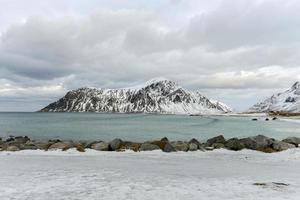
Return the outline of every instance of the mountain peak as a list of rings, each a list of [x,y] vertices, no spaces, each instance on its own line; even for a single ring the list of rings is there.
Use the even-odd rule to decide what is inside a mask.
[[[299,88],[300,88],[300,82],[298,81],[294,83],[291,88],[293,89],[291,90],[295,90]]]
[[[85,88],[69,92],[63,97],[57,101],[40,110],[43,112],[108,112],[131,113],[138,113],[142,112],[149,113],[188,114],[201,114],[229,112],[232,110],[230,109],[219,102],[215,102],[198,93],[187,90],[180,87],[174,82],[162,77],[159,77],[148,81],[144,84],[134,88],[112,89],[89,89]]]
[[[164,77],[156,77],[158,78],[153,78],[141,84],[130,87],[125,88],[123,89],[128,89],[139,90],[153,85],[157,85],[159,84],[165,86],[169,86],[170,88],[170,86],[174,88],[177,86],[178,86],[176,82],[170,80]]]
[[[157,78],[153,78],[145,82],[145,85],[151,85],[157,83],[171,83],[176,84],[175,82],[168,79],[164,77],[155,77]]]
[[[256,104],[249,109],[249,112],[273,112],[271,111],[280,112],[287,112],[296,113],[300,112],[300,81],[299,83],[298,81],[293,84],[291,88],[281,93],[275,94],[263,101]]]

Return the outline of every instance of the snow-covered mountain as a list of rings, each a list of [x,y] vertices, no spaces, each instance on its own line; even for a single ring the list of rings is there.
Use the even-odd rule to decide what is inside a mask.
[[[193,92],[185,89],[179,86],[174,82],[166,79],[153,79],[142,85],[136,87],[120,89],[106,89],[84,88],[80,88],[76,90],[69,91],[64,97],[40,110],[43,112],[109,112],[132,113],[140,113],[138,112],[153,113],[180,114],[201,114],[220,113],[231,112],[231,108],[220,102],[213,100],[211,100],[197,92]]]
[[[300,111],[300,83],[296,81],[291,88],[282,93],[275,94],[268,98],[264,101],[256,104],[248,110],[250,111],[248,112],[269,112],[273,111],[280,112],[284,112],[299,113]]]

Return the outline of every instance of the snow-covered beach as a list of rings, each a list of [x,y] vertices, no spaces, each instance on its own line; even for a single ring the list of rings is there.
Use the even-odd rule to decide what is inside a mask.
[[[296,200],[300,198],[300,149],[296,148],[281,152],[269,154],[250,150],[244,150],[236,152],[223,149],[207,152],[184,152],[164,153],[160,151],[141,152],[137,153],[129,151],[123,152],[105,152],[89,150],[83,154],[72,149],[65,152],[59,151],[51,151],[29,150],[14,152],[0,152],[0,200],[20,199],[24,200],[69,199],[207,199],[256,199],[291,199]]]

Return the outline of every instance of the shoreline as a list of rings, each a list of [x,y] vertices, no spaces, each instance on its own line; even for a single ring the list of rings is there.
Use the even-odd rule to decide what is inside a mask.
[[[277,140],[263,135],[241,138],[233,138],[225,139],[223,135],[221,135],[211,138],[204,142],[201,142],[194,138],[187,141],[171,141],[165,137],[161,139],[152,140],[141,142],[128,141],[116,138],[109,142],[101,141],[103,140],[85,141],[75,141],[55,139],[40,141],[32,140],[26,136],[10,136],[9,138],[5,139],[0,138],[0,152],[12,152],[26,150],[39,150],[46,151],[57,150],[66,151],[70,149],[75,149],[79,152],[84,152],[91,150],[113,152],[122,152],[130,150],[135,152],[150,151],[160,151],[169,153],[172,152],[188,152],[199,151],[203,152],[212,151],[218,149],[225,149],[233,151],[239,151],[245,149],[253,150],[268,153],[272,153],[279,152],[300,147],[300,138],[296,137],[289,137],[282,140]]]
[[[157,156],[166,158],[171,157],[180,157],[184,158],[185,156],[190,157],[199,157],[204,158],[208,156],[218,155],[219,156],[223,155],[226,156],[237,156],[237,159],[243,159],[248,160],[250,156],[257,157],[255,156],[261,157],[267,159],[271,159],[277,157],[283,159],[281,160],[290,161],[294,160],[300,162],[300,148],[293,148],[278,152],[274,153],[265,153],[265,152],[248,149],[243,149],[238,151],[234,151],[223,148],[215,149],[211,151],[204,151],[206,152],[198,151],[188,151],[186,152],[182,151],[178,151],[170,153],[166,153],[160,150],[144,151],[140,151],[136,152],[132,150],[118,151],[100,151],[92,149],[88,149],[84,152],[80,152],[75,149],[77,148],[70,148],[69,150],[63,151],[59,149],[48,150],[48,151],[37,149],[39,150],[33,150],[9,151],[0,151],[0,157],[11,156],[11,155],[18,156],[45,156],[62,157],[66,156],[75,157],[91,157],[96,156],[118,157],[122,156],[126,157],[128,156],[134,158],[135,156],[138,157],[149,156],[153,157]],[[266,159],[265,162],[269,162]]]

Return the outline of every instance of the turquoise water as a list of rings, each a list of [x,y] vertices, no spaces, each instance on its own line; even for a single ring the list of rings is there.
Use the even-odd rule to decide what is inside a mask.
[[[12,135],[26,135],[34,139],[45,139],[56,138],[78,140],[103,140],[108,141],[117,137],[125,140],[138,141],[160,138],[165,136],[172,140],[188,140],[194,137],[200,140],[204,140],[217,135],[222,134],[226,137],[243,137],[261,134],[279,139],[291,136],[296,136],[300,137],[300,124],[276,120],[277,121],[264,121],[263,119],[258,121],[251,121],[251,118],[247,117],[211,116],[156,115],[146,114],[110,114],[88,113],[0,113],[0,136],[5,137]]]

